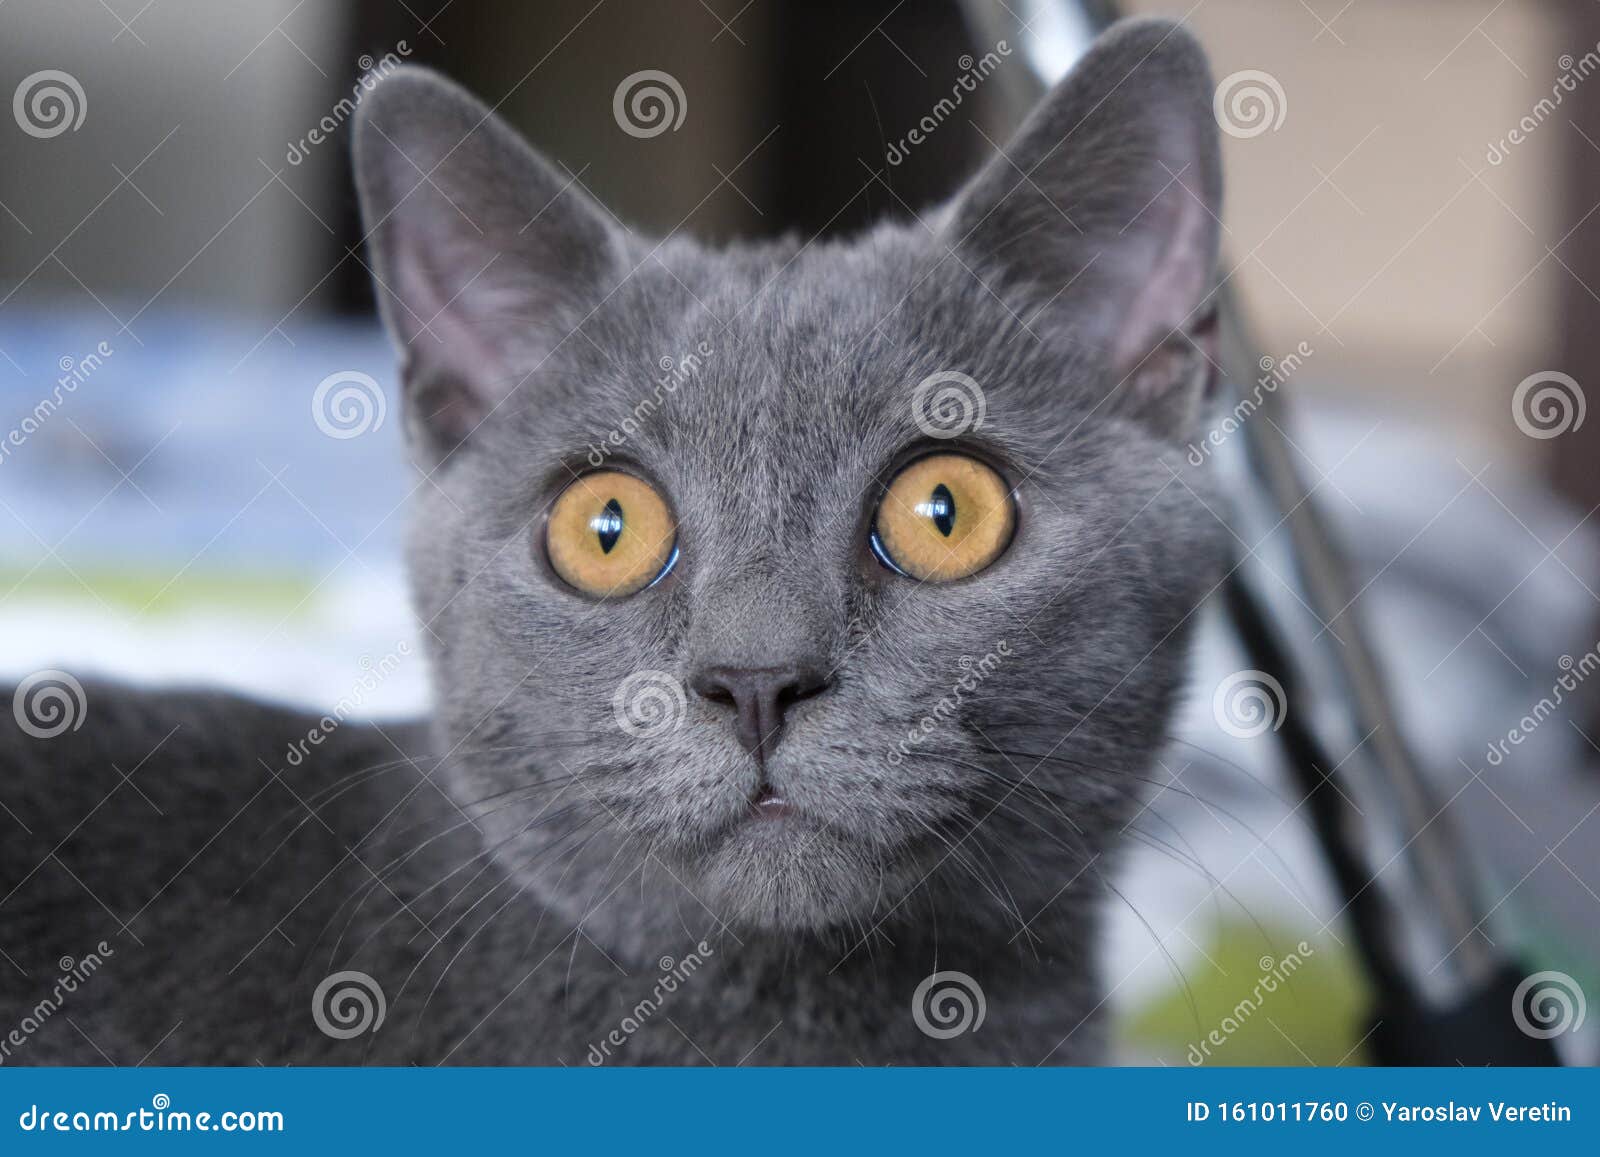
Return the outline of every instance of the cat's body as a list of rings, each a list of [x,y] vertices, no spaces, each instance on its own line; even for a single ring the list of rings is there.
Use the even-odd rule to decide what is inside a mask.
[[[574,923],[546,911],[482,851],[481,838],[427,780],[437,768],[423,727],[344,725],[297,768],[280,759],[287,746],[317,724],[317,718],[212,694],[149,694],[90,684],[86,694],[97,725],[26,749],[6,804],[34,829],[0,843],[6,961],[0,961],[0,1032],[37,1022],[1,1059],[10,1064],[707,1064],[1063,1063],[1095,1055],[1101,1039],[1089,958],[1083,904],[1070,897],[1013,943],[964,941],[962,913],[949,907],[940,915],[942,945],[880,934],[864,941],[855,929],[817,940],[771,940],[725,928],[685,894],[657,954],[632,958],[576,934]],[[924,1035],[911,1016],[912,994],[935,964],[983,977],[987,1011],[982,1030],[943,1041]],[[384,993],[385,1016],[380,1029],[339,1040],[319,1030],[312,1014],[317,986],[332,973],[363,970]],[[581,888],[585,902],[634,909],[642,889],[637,869]],[[62,976],[61,957],[81,962],[93,953],[102,963],[53,1009],[39,1010]],[[934,929],[922,898],[912,924]]]
[[[682,238],[657,246],[626,233],[467,96],[425,73],[397,73],[363,104],[355,152],[387,321],[401,348],[409,430],[420,468],[410,566],[438,704],[427,726],[390,730],[345,724],[292,768],[283,757],[317,721],[240,703],[93,689],[84,728],[48,739],[0,733],[9,808],[34,834],[0,853],[0,949],[0,1030],[34,1006],[56,956],[115,950],[13,1059],[134,1061],[302,1063],[1059,1063],[1100,1057],[1099,911],[1121,833],[1141,806],[1181,681],[1187,625],[1218,577],[1222,532],[1178,446],[1196,411],[1206,364],[1220,182],[1208,77],[1197,45],[1172,25],[1136,22],[1113,33],[1035,114],[1011,148],[939,213],[849,242],[787,242],[713,254]],[[672,554],[650,585],[585,594],[551,542],[568,491],[614,470],[670,513]],[[909,579],[879,541],[887,489],[911,465],[940,455],[957,464],[937,509],[945,535],[988,477],[1007,495],[993,507],[1016,528],[962,577]],[[331,1025],[316,995],[338,995],[345,971],[384,995],[383,1027],[348,1003]],[[602,570],[625,525],[618,508],[577,526]],[[957,429],[917,401],[954,381],[970,407]]]

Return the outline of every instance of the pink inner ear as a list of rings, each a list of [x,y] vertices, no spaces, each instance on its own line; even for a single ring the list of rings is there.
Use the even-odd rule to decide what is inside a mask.
[[[502,295],[487,271],[466,282],[477,270],[441,276],[440,270],[452,268],[447,254],[429,254],[402,244],[393,255],[391,295],[397,298],[394,305],[396,329],[406,347],[402,350],[408,389],[415,395],[418,419],[451,442],[465,436],[515,384],[508,381],[504,355],[485,335],[503,305],[495,300]],[[459,286],[450,281],[449,276],[464,281]]]
[[[1191,333],[1204,319],[1200,306],[1208,291],[1212,259],[1210,239],[1215,225],[1204,205],[1180,183],[1181,173],[1143,214],[1156,217],[1129,228],[1145,228],[1157,248],[1127,307],[1113,347],[1114,365],[1123,373],[1128,373],[1149,353],[1175,335]]]
[[[492,352],[461,320],[470,314],[471,285],[454,286],[443,271],[454,268],[447,254],[432,254],[402,242],[393,254],[393,276],[392,295],[397,298],[395,323],[406,347],[404,352],[420,364],[450,361],[469,353],[476,360],[486,357]]]

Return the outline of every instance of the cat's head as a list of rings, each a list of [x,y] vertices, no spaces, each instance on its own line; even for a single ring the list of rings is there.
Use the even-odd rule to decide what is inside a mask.
[[[416,604],[432,652],[448,790],[460,804],[497,808],[479,823],[510,864],[547,897],[595,905],[650,857],[648,866],[735,927],[817,931],[926,910],[915,889],[956,889],[1001,923],[1032,917],[1104,850],[1135,807],[1180,683],[1184,629],[1217,575],[1220,531],[1180,450],[1210,376],[1220,174],[1207,65],[1194,39],[1173,24],[1134,21],[1112,30],[950,204],[848,241],[800,239],[714,251],[678,234],[659,242],[633,233],[588,195],[578,172],[549,165],[476,99],[424,70],[393,74],[361,105],[356,164],[384,318],[400,349],[409,435],[419,467],[412,551]]]

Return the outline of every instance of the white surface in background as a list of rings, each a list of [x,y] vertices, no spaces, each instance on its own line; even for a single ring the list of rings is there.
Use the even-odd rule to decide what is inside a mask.
[[[115,679],[145,685],[223,688],[321,712],[343,699],[361,699],[350,717],[379,719],[417,715],[428,702],[427,670],[399,572],[380,574],[352,565],[320,587],[303,608],[288,616],[282,608],[253,612],[221,607],[139,616],[134,610],[104,606],[86,594],[0,600],[0,679],[13,679],[46,667],[68,670],[81,679]],[[392,654],[399,660],[384,678],[369,674]]]

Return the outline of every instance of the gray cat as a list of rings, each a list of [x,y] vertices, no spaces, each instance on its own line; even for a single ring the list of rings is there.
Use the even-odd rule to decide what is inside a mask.
[[[355,165],[386,323],[401,353],[409,438],[420,470],[408,555],[438,707],[418,726],[337,725],[217,694],[149,693],[91,684],[85,725],[48,738],[0,727],[0,1063],[1082,1064],[1104,1057],[1098,916],[1121,832],[1142,803],[1181,682],[1188,625],[1220,574],[1222,531],[1181,451],[1211,377],[1220,170],[1207,67],[1196,41],[1174,24],[1120,24],[1041,104],[1010,145],[939,211],[853,239],[707,248],[678,236],[657,244],[628,231],[468,94],[413,68],[386,78],[360,107]]]

